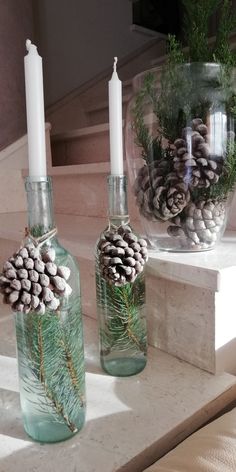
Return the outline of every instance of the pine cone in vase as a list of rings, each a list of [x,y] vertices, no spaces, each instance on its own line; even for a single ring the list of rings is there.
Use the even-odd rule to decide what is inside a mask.
[[[169,173],[166,178],[161,177],[157,178],[155,183],[156,185],[155,194],[153,200],[155,215],[164,221],[166,221],[182,212],[190,200],[190,193],[187,186],[184,182],[179,180],[173,173]]]
[[[135,181],[134,187],[134,191],[136,198],[136,202],[138,206],[140,213],[148,219],[152,220],[160,217],[155,215],[155,209],[153,201],[155,194],[155,190],[159,182],[155,180],[159,178],[159,177],[168,173],[169,163],[164,159],[160,161],[155,161],[149,165],[145,165],[139,169],[137,177]]]
[[[190,187],[201,188],[206,188],[213,184],[217,183],[222,172],[224,161],[224,156],[214,155],[211,151],[209,144],[208,128],[199,117],[192,120],[191,126],[183,129],[182,137],[175,140],[174,144],[175,148],[174,166],[174,170],[179,178],[184,180]]]
[[[174,217],[182,211],[188,203],[190,199],[190,195],[187,184],[178,178],[175,173],[170,171],[171,168],[169,160],[163,159],[155,162],[148,166],[146,165],[141,168],[137,177],[134,190],[135,192],[140,213],[144,215],[147,219],[158,220],[160,219],[164,221]]]
[[[167,230],[170,236],[178,237],[183,240],[183,243],[186,244],[186,237],[189,245],[193,247],[197,245],[206,248],[214,244],[217,239],[217,235],[221,230],[224,225],[225,219],[225,203],[210,200],[208,201],[201,201],[197,203],[190,203],[180,215],[173,219],[172,221],[176,226],[170,226]]]
[[[122,286],[128,283],[132,283],[143,270],[144,265],[148,258],[147,244],[144,239],[138,239],[136,235],[133,234],[129,226],[121,226],[117,229],[111,229],[104,232],[98,244],[98,249],[100,250],[99,261],[101,268],[102,275],[110,284],[114,284],[116,286]]]
[[[4,264],[2,273],[0,276],[0,290],[4,297],[4,302],[11,305],[12,311],[28,313],[33,311],[39,314],[44,314],[46,309],[53,311],[57,310],[60,305],[60,297],[71,294],[72,290],[66,281],[70,278],[70,268],[63,266],[57,266],[55,263],[55,250],[52,248],[48,248],[40,252],[39,248],[35,247],[34,244],[28,243],[17,252]]]

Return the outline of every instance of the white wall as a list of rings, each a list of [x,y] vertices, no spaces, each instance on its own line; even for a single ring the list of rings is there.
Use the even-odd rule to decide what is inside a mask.
[[[132,0],[37,0],[38,37],[40,53],[43,57],[44,68],[45,98],[46,105],[50,105],[93,77],[113,63],[113,56],[123,57],[143,45],[149,38],[130,31],[130,26],[132,22]]]

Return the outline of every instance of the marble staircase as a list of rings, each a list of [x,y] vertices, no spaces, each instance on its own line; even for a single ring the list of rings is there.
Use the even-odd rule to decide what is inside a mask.
[[[171,254],[159,252],[150,252],[147,268],[147,308],[149,343],[154,346],[207,371],[214,373],[222,369],[235,374],[232,353],[235,349],[236,325],[233,307],[235,304],[234,285],[236,270],[236,221],[235,216],[236,200],[234,196],[225,239],[217,249],[206,253],[190,254]],[[91,96],[88,90],[77,96],[51,111],[53,126],[51,135],[53,159],[51,155],[49,131],[51,126],[46,125],[48,172],[53,178],[55,215],[61,242],[78,258],[81,272],[83,313],[89,317],[96,318],[95,282],[94,277],[94,247],[99,234],[106,227],[107,203],[106,178],[109,173],[109,154],[106,91],[107,81],[101,80],[91,88]],[[23,177],[27,174],[27,141],[26,136],[0,154],[0,262],[7,258],[20,244],[27,224]],[[142,233],[138,214],[132,194],[129,190],[129,208],[132,224],[137,231]],[[125,80],[124,109],[130,94],[131,82],[128,78],[128,64],[125,64],[123,72]],[[78,128],[70,128],[74,118],[80,124]],[[75,109],[79,103],[83,105],[81,113],[77,114]],[[64,128],[62,129],[63,114],[66,109],[69,113],[64,116]],[[14,191],[9,199],[9,188]],[[137,69],[141,67],[137,61]]]

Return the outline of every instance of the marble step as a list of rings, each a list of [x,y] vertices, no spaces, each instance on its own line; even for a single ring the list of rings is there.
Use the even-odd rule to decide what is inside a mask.
[[[108,105],[108,81],[103,80],[94,87],[88,90],[81,95],[81,102],[83,106],[85,111],[88,112],[94,109],[100,108],[104,104]],[[125,97],[130,97],[133,90],[132,79],[122,81],[122,92],[123,100],[126,101]]]
[[[52,124],[52,132],[57,135],[75,129],[85,128],[93,124],[104,123],[108,121],[107,115],[105,113],[106,118],[102,121],[99,115],[104,113],[104,103],[107,107],[108,99],[108,81],[101,81],[94,87],[81,94],[73,96],[70,100],[67,101],[65,96],[65,104],[62,99],[61,105],[55,106],[55,110],[53,106],[46,112],[47,120]],[[122,89],[124,97],[132,95],[132,80],[127,80],[122,83]],[[97,116],[98,121],[95,120]],[[94,117],[93,114],[93,109],[94,111]]]
[[[26,205],[24,183],[22,180],[22,169],[28,167],[28,154],[27,135],[24,135],[13,143],[0,151],[0,213],[21,211],[25,211]],[[46,152],[47,166],[51,167],[51,157],[50,134],[51,127],[49,123],[45,123]],[[28,175],[28,170],[25,174]]]
[[[88,114],[89,123],[91,126],[108,122],[109,118],[109,117],[108,99],[102,101],[101,100],[97,101],[96,102],[91,104],[86,110],[87,116]],[[132,95],[130,94],[124,94],[123,92],[122,101],[122,108],[123,118],[125,118],[126,112],[126,106]]]
[[[52,154],[52,160],[53,166],[59,166],[105,162],[109,160],[109,123],[106,123],[73,130],[51,136]]]
[[[96,163],[75,165],[48,167],[48,174],[53,178],[54,206],[55,212],[61,214],[77,215],[91,217],[102,217],[106,218],[108,210],[108,201],[107,178],[110,172],[110,166],[109,162]],[[135,203],[135,199],[132,193],[130,184],[128,181],[128,206],[131,219],[135,221],[139,219],[139,214]],[[23,170],[23,176],[27,175],[27,171]],[[126,173],[126,163],[124,163],[124,168]],[[99,199],[98,197],[99,190]]]
[[[236,266],[236,232],[228,232],[215,250],[199,253],[170,253],[149,251],[149,260],[146,267],[146,287],[148,330],[150,344],[192,364],[213,373],[224,370],[235,374],[236,325],[234,308],[236,301],[235,290]],[[101,218],[56,214],[56,221],[59,231],[61,243],[71,251],[78,259],[80,265],[81,277],[83,312],[91,317],[96,318],[96,306],[94,268],[94,246],[99,235],[106,225],[106,218]],[[0,256],[1,262],[18,246],[23,237],[24,229],[26,225],[26,213],[20,213],[0,215]],[[135,223],[134,227],[141,235],[141,228]]]

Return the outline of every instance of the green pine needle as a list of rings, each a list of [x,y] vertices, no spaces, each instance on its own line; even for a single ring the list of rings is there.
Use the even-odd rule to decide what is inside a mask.
[[[187,44],[189,47],[189,60],[192,62],[206,62],[210,61],[210,57],[211,53],[209,49],[208,40],[208,35],[209,19],[212,14],[216,11],[219,5],[221,0],[182,0],[182,3],[185,9],[184,22],[184,33]]]
[[[114,285],[109,285],[100,275],[97,270],[96,283],[97,298],[99,310],[101,314],[100,333],[100,340],[102,351],[102,355],[108,355],[113,352],[129,351],[129,355],[135,355],[141,352],[146,353],[147,344],[146,333],[146,327],[144,318],[142,314],[145,293],[144,278],[143,274],[139,275],[134,283],[125,285],[121,287],[117,287]]]
[[[196,197],[199,198],[199,196],[206,200],[208,199],[221,201],[226,199],[235,188],[236,178],[236,144],[233,142],[229,142],[227,149],[225,158],[225,162],[222,173],[217,183],[211,186],[207,189],[201,192],[201,194],[198,190]]]
[[[218,28],[216,40],[213,52],[213,58],[215,62],[221,63],[225,64],[229,66],[236,66],[236,57],[234,52],[230,50],[229,40],[229,36],[232,31],[236,28],[236,17],[232,13],[232,2],[229,0],[224,0],[222,4],[221,11],[221,19]]]
[[[17,344],[19,352],[19,363],[22,383],[28,402],[33,402],[35,410],[46,416],[52,415],[56,421],[65,425],[74,433],[77,429],[75,423],[81,409],[84,405],[84,363],[82,341],[82,325],[78,320],[78,312],[80,308],[80,300],[74,301],[73,306],[65,318],[50,311],[43,315],[39,315],[32,312],[27,315],[21,314],[16,314],[16,326]],[[36,393],[39,400],[36,405],[33,399]]]

